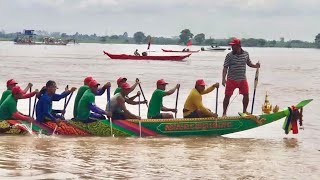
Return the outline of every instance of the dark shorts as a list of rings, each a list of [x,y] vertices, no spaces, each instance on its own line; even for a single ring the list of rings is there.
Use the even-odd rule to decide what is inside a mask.
[[[243,95],[248,95],[249,93],[249,88],[247,80],[243,80],[237,81],[229,79],[228,79],[226,83],[225,93],[226,94],[224,95],[231,96],[236,88],[239,88],[239,93]]]
[[[195,111],[194,111],[189,114],[189,115],[183,117],[186,118],[199,118],[199,116],[197,112]]]
[[[117,112],[113,112],[112,115],[112,120],[125,120],[126,119],[123,113]]]
[[[156,116],[152,117],[147,117],[150,119],[163,119],[163,117],[161,113],[158,113]]]

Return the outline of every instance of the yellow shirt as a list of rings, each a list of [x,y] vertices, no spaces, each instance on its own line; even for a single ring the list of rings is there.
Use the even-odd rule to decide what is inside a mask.
[[[194,87],[191,91],[185,102],[184,107],[185,110],[188,110],[183,112],[184,116],[188,116],[188,115],[196,110],[200,110],[204,115],[209,116],[213,116],[213,113],[211,112],[205,107],[204,106],[202,102],[202,95],[207,94],[211,92],[215,89],[214,85],[211,86],[203,91],[202,93],[199,93]]]

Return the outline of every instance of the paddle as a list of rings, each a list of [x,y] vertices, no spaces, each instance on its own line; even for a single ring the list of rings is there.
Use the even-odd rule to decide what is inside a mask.
[[[177,113],[178,99],[180,86],[177,90],[176,100],[175,107],[176,112],[175,113],[175,118],[177,118]]]
[[[253,114],[253,110],[254,106],[255,96],[258,83],[259,72],[259,68],[256,68],[255,78],[254,83],[254,90],[253,99],[252,103],[251,114]]]
[[[35,98],[33,106],[32,118],[34,118],[35,111],[37,99],[36,95]]]
[[[107,106],[109,113],[111,110],[111,97],[110,93],[111,93],[110,87],[108,87],[107,90],[107,100],[108,108]],[[112,120],[109,116],[108,118],[110,122],[110,128],[111,136],[113,136],[113,129]]]
[[[216,91],[216,107],[215,112],[217,115],[218,107],[218,98],[219,86]]]
[[[31,96],[29,99],[29,118],[31,115]],[[30,87],[29,92],[30,94],[32,90],[32,87]]]
[[[66,95],[64,103],[64,107],[66,107],[67,100],[67,96]],[[68,89],[68,85],[67,85],[65,89]]]
[[[64,106],[64,110],[63,108],[64,112],[63,115],[64,115],[67,107],[73,94],[73,93],[72,91],[69,97]],[[67,97],[66,96],[66,98],[67,98]]]
[[[143,91],[140,83],[139,82],[139,87],[142,95],[144,99],[145,102],[146,100],[146,99]],[[147,108],[148,108],[148,104],[146,103]],[[137,77],[137,79],[138,79],[138,78]]]
[[[142,135],[141,128],[141,122],[139,119],[139,131],[140,139]],[[140,111],[141,113],[140,108],[140,95],[138,96],[139,106],[138,104],[139,112],[139,117],[141,117],[141,115]]]

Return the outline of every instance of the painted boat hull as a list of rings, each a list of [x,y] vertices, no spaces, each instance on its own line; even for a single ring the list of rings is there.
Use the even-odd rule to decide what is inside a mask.
[[[191,54],[186,55],[182,56],[139,56],[123,54],[111,54],[105,51],[103,51],[105,55],[109,56],[111,59],[124,60],[154,60],[171,61],[181,61],[186,58],[190,56]]]
[[[283,110],[275,113],[259,115],[259,116],[252,115],[243,117],[243,116],[212,118],[193,118],[171,119],[154,119],[132,120],[117,120],[112,122],[112,131],[111,128],[110,120],[101,120],[91,123],[85,123],[70,120],[62,123],[59,127],[53,122],[41,123],[35,122],[32,127],[33,132],[38,132],[40,131],[44,134],[51,135],[55,130],[55,134],[70,136],[113,136],[118,137],[141,136],[145,137],[148,136],[167,136],[171,137],[184,136],[218,136],[252,129],[258,127],[280,120],[288,115],[288,107]],[[311,99],[300,102],[296,107],[298,108],[302,108],[313,100]],[[12,120],[7,120],[0,122],[11,124],[18,123],[29,124],[31,123]],[[26,134],[22,129],[15,134]]]
[[[201,50],[193,51],[182,51],[168,50],[162,49],[163,52],[173,52],[186,53],[196,53],[200,51]]]

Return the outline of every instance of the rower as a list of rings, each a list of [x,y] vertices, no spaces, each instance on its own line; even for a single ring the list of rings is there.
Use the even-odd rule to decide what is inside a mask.
[[[74,104],[73,117],[76,118],[77,116],[77,110],[79,102],[81,98],[85,92],[85,91],[89,89],[89,83],[93,80],[95,80],[90,76],[89,76],[84,79],[84,85],[80,87],[77,93]],[[109,82],[107,82],[103,87],[98,89],[96,93],[97,96],[101,96],[105,91],[108,87],[111,87],[111,83]]]
[[[77,109],[77,117],[76,119],[81,121],[85,123],[88,123],[96,121],[98,119],[106,119],[104,115],[111,116],[111,112],[105,111],[96,106],[95,101],[95,96],[97,92],[99,84],[97,81],[93,80],[88,84],[89,88],[89,89],[85,91],[85,92],[81,98]]]
[[[114,95],[121,92],[121,86],[124,82],[125,84],[127,80],[127,78],[123,77],[119,77],[117,80],[117,84],[118,86],[114,92]],[[140,82],[138,78],[137,78],[135,83],[133,86],[132,85],[129,93],[131,93],[136,87],[136,86],[140,84]]]
[[[147,52],[142,52],[142,56],[147,56],[148,55]]]
[[[8,80],[6,84],[7,84],[7,90],[3,92],[0,100],[0,106],[5,100],[11,93],[12,88],[15,87],[18,83],[13,79],[9,79],[11,80]],[[24,99],[28,98],[33,97],[35,92],[29,93],[27,95],[28,90],[33,86],[32,83],[28,83],[27,87],[24,89],[24,93],[22,98],[20,99]]]
[[[110,104],[112,115],[112,120],[116,120],[135,119],[141,119],[141,117],[133,114],[127,109],[125,104],[126,102],[129,104],[135,105],[140,104],[145,104],[147,103],[146,99],[145,101],[136,101],[130,100],[126,98],[130,92],[131,90],[131,88],[129,84],[127,83],[122,83],[121,86],[121,91],[122,92],[118,93],[111,98]],[[108,108],[108,103],[107,106]]]
[[[156,86],[157,84],[157,88],[153,93],[149,104],[148,111],[148,115],[147,115],[149,119],[168,119],[173,118],[173,115],[170,113],[161,113],[161,111],[166,111],[166,112],[170,111],[175,113],[176,111],[177,113],[177,109],[173,108],[168,108],[164,106],[163,105],[163,97],[166,96],[173,94],[180,86],[180,84],[178,84],[172,89],[168,91],[165,91],[167,83],[162,79],[161,79],[157,81]]]
[[[58,89],[56,84],[55,81],[49,80],[46,84],[45,92],[44,90],[43,93],[39,98],[39,100],[36,105],[36,120],[40,122],[45,122],[43,121],[49,120],[58,122],[64,118],[57,113],[64,113],[64,111],[62,110],[53,110],[52,107],[52,101],[58,101],[68,96],[70,93],[75,91],[76,89],[77,88],[73,87],[69,90],[66,88],[64,92],[60,94],[56,94],[56,89]]]
[[[24,97],[25,93],[19,86],[15,86],[11,89],[11,93],[8,96],[0,106],[0,120],[8,120],[12,119],[28,121],[31,122],[35,120],[31,117],[24,115],[17,110],[17,105],[18,99],[22,99]],[[32,97],[33,96],[39,91],[37,89],[36,91],[32,93]]]
[[[195,87],[196,88],[192,89],[185,102],[183,112],[184,118],[191,118],[210,117],[217,117],[217,114],[210,111],[211,110],[207,108],[203,105],[202,100],[202,95],[207,94],[213,91],[214,89],[219,87],[219,83],[216,83],[209,87],[210,88],[205,89],[206,84],[205,84],[204,80],[201,79],[196,81]]]
[[[138,53],[138,49],[136,49],[134,53],[135,56],[140,56],[139,51]]]

